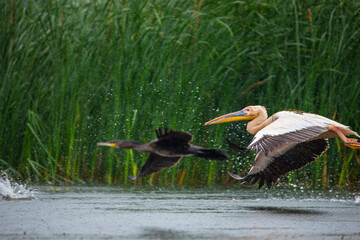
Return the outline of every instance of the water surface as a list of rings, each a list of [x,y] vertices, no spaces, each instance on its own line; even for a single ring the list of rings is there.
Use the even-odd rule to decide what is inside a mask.
[[[303,189],[295,187],[284,188],[276,187],[271,190],[250,188],[232,187],[200,187],[196,188],[154,187],[137,186],[133,187],[108,187],[104,186],[90,187],[70,187],[32,186],[35,198],[30,200],[0,200],[0,239],[360,239],[360,210],[359,191],[353,190],[321,190]]]

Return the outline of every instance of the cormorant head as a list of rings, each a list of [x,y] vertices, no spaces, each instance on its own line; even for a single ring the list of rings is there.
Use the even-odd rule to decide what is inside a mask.
[[[136,145],[140,145],[140,143],[135,141],[127,140],[113,140],[111,141],[105,142],[101,142],[97,143],[97,146],[106,146],[110,147],[123,149],[126,148],[132,148]]]

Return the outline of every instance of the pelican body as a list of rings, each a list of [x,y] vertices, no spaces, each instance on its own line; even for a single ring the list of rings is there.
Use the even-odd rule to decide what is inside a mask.
[[[101,146],[107,146],[122,149],[133,149],[142,152],[150,153],[145,163],[142,167],[139,175],[137,176],[129,177],[133,180],[140,177],[144,177],[162,170],[165,168],[172,167],[178,164],[183,156],[195,156],[203,158],[221,161],[228,159],[227,155],[221,151],[216,149],[209,149],[190,144],[193,139],[193,135],[184,131],[175,131],[165,128],[165,132],[160,128],[156,131],[157,139],[153,140],[146,144],[131,140],[114,140],[107,142],[101,142],[96,145]]]
[[[354,135],[360,138],[359,134],[353,131],[347,126],[317,114],[305,113],[301,111],[280,111],[268,118],[266,107],[260,106],[249,106],[239,111],[221,116],[207,122],[203,125],[208,125],[234,121],[251,120],[247,125],[247,131],[255,137],[247,148],[256,151],[255,163],[246,176],[242,178],[235,174],[228,173],[236,179],[243,180],[248,183],[254,184],[259,180],[259,189],[266,183],[269,189],[283,175],[289,172],[303,167],[316,159],[329,148],[328,138],[332,138],[339,137],[345,146],[355,149],[360,149],[360,143],[355,139],[350,139],[345,136],[350,135]],[[244,150],[227,140],[230,147],[239,152]]]

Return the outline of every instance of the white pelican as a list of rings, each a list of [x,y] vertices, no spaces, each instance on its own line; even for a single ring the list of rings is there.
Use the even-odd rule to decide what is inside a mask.
[[[164,132],[160,127],[159,130],[155,130],[158,139],[153,140],[146,144],[142,144],[139,142],[131,140],[114,140],[107,142],[101,142],[96,145],[99,146],[107,146],[122,149],[133,149],[142,152],[146,152],[150,153],[146,161],[142,167],[139,176],[128,177],[133,180],[137,178],[144,177],[157,172],[161,171],[165,168],[173,167],[179,163],[183,156],[195,156],[203,158],[221,161],[228,159],[228,155],[217,149],[209,149],[190,144],[193,139],[193,135],[184,131],[175,131],[165,128]]]
[[[250,134],[255,135],[247,149],[256,151],[255,163],[246,176],[242,178],[235,174],[229,173],[234,178],[253,184],[259,180],[259,189],[266,182],[270,190],[272,183],[276,183],[281,176],[289,172],[303,167],[309,163],[316,160],[322,153],[328,149],[328,138],[332,138],[339,137],[345,146],[355,149],[360,149],[360,143],[355,139],[346,138],[347,135],[353,135],[360,137],[358,133],[352,131],[349,127],[327,118],[319,115],[297,111],[280,111],[268,118],[266,108],[262,106],[249,106],[239,111],[221,116],[207,122],[203,125],[217,124],[220,123],[245,120],[252,120],[247,125],[247,130]],[[235,145],[228,141],[228,144],[235,150],[240,151],[242,150]]]

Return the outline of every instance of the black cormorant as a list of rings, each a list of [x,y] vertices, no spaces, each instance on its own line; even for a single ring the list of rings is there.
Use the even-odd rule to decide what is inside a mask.
[[[160,128],[156,131],[157,139],[153,140],[146,144],[144,144],[131,140],[114,140],[107,142],[101,142],[96,145],[101,146],[107,146],[122,149],[133,149],[142,152],[146,152],[150,153],[145,163],[142,167],[139,175],[131,177],[129,178],[133,180],[140,177],[144,177],[162,170],[165,168],[172,167],[179,163],[179,162],[183,156],[195,156],[203,158],[221,161],[228,159],[228,156],[223,152],[217,149],[209,149],[190,144],[193,139],[193,135],[184,131],[176,131],[165,129],[164,131]]]

